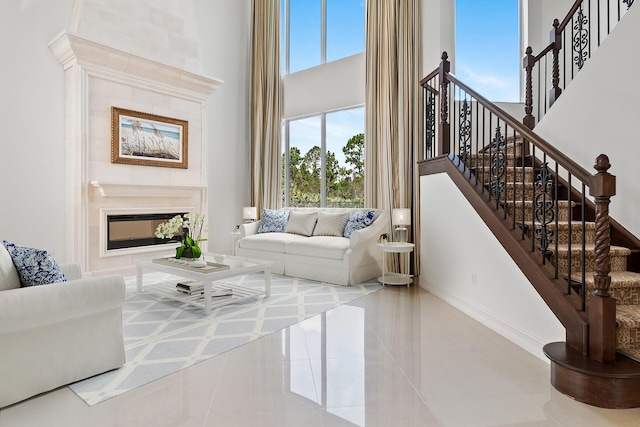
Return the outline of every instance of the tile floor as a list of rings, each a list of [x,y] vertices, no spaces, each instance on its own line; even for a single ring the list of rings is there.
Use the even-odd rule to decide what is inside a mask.
[[[556,392],[549,384],[549,365],[528,353],[429,293],[418,288],[387,288],[196,365],[94,406],[89,407],[66,387],[0,410],[0,427],[63,426],[231,426],[235,427],[298,426],[584,426],[640,426],[640,410],[605,410],[578,403]]]

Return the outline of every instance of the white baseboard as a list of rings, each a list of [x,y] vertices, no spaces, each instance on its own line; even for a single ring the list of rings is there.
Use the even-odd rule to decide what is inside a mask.
[[[544,354],[541,348],[548,343],[541,341],[520,328],[503,319],[499,318],[482,308],[474,304],[448,292],[445,289],[420,280],[420,287],[438,297],[469,316],[496,332],[545,362],[550,363],[548,358]]]

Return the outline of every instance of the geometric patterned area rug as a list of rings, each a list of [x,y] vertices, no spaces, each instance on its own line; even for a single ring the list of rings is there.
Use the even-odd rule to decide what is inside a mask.
[[[203,309],[147,291],[138,294],[135,289],[135,277],[126,277],[127,295],[123,310],[123,327],[126,363],[123,367],[68,385],[89,407],[227,351],[241,345],[381,289],[381,284],[374,279],[365,283],[349,287],[273,274],[271,285],[271,294],[268,299],[261,295],[237,304],[232,304],[212,310],[210,315],[206,316]],[[257,273],[224,280],[228,283],[234,282],[248,288],[264,288],[264,273]],[[181,280],[178,276],[155,272],[144,275],[144,286],[165,282],[174,284]]]

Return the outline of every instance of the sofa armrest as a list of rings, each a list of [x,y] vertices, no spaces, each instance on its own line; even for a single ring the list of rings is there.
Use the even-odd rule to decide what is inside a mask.
[[[363,245],[367,246],[372,243],[377,244],[379,237],[382,233],[389,233],[389,225],[388,214],[383,210],[373,223],[366,228],[354,231],[351,235],[350,240],[350,248],[353,249]]]
[[[83,275],[82,274],[82,270],[80,264],[76,263],[70,263],[66,264],[60,264],[60,268],[68,281],[82,279]]]
[[[252,222],[241,224],[239,228],[240,234],[241,232],[240,238],[247,236],[252,235],[257,233],[259,227],[260,221],[254,221],[256,222]]]
[[[0,334],[9,333],[30,329],[53,323],[61,322],[120,307],[124,304],[126,291],[124,281],[121,276],[113,275],[111,276],[102,276],[45,285],[20,288],[0,292]]]

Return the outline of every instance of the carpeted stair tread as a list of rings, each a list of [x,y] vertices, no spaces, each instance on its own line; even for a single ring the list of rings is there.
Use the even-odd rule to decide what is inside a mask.
[[[628,271],[613,271],[608,274],[611,278],[610,293],[616,300],[617,305],[636,305],[640,304],[640,273]],[[588,301],[595,287],[594,271],[587,271],[585,275],[586,296]],[[573,282],[580,283],[582,280],[582,272],[578,273],[572,273],[571,277]]]
[[[640,362],[640,348],[618,348],[617,351],[618,352],[636,361]]]
[[[630,255],[631,251],[625,247],[615,246],[611,245],[610,248],[610,256],[626,256]],[[579,256],[582,252],[582,245],[571,244],[571,251],[572,257]],[[558,244],[558,252],[559,256],[565,255],[569,252],[567,244]],[[595,244],[586,244],[585,249],[587,253],[595,253]],[[553,247],[549,247],[549,251],[555,251],[555,244]]]
[[[568,221],[570,216],[571,208],[575,207],[576,203],[572,201],[571,203],[565,200],[564,201],[556,202],[557,206],[556,209],[554,204],[555,211],[558,215],[558,219],[562,221]],[[533,201],[529,200],[524,200],[524,212],[525,222],[531,222],[533,215]],[[522,214],[523,200],[515,200],[515,213],[516,221],[522,221]],[[507,214],[512,216],[513,212],[514,200],[507,200]]]
[[[617,351],[618,351],[636,360],[640,361],[640,305],[629,305],[627,306],[617,306],[616,316],[617,328]]]

